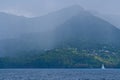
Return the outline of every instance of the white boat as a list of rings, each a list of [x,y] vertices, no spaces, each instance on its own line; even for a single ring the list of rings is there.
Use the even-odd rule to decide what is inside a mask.
[[[103,63],[102,65],[102,69],[105,69],[105,67]]]

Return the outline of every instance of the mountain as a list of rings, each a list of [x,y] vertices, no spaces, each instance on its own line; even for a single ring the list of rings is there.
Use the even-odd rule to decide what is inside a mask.
[[[77,5],[73,5],[73,6],[65,8],[55,12],[47,14],[47,15],[39,17],[36,17],[29,20],[29,24],[28,25],[30,26],[29,30],[33,32],[33,31],[38,32],[43,31],[41,32],[46,31],[52,30],[51,31],[55,29],[57,25],[58,26],[62,24],[66,21],[70,19],[72,17],[82,12],[83,10],[84,12],[84,9]]]
[[[104,19],[114,25],[118,28],[120,29],[120,15],[112,15],[106,14],[108,15],[97,15],[100,17]]]
[[[1,12],[0,15],[0,40],[6,38],[12,38],[16,37],[21,34],[25,33],[26,27],[25,23],[26,23],[27,18],[21,16],[17,16],[4,13]]]
[[[4,52],[3,54],[10,52],[12,50],[17,51],[28,49],[33,49],[37,48],[38,49],[42,48],[46,49],[53,48],[54,44],[54,32],[55,28],[71,18],[71,17],[76,15],[80,13],[80,12],[84,10],[84,9],[80,7],[75,5],[67,8],[62,9],[62,10],[47,14],[47,15],[39,17],[31,18],[27,18],[20,16],[16,16],[4,13],[0,13],[1,14],[0,17],[1,24],[0,25],[1,26],[0,28],[1,32],[0,33],[1,35],[0,42],[2,45],[0,47],[1,51]],[[28,46],[29,44],[29,48]],[[9,48],[10,50],[8,50]],[[24,45],[21,45],[22,44]],[[23,49],[24,48],[26,49]]]
[[[108,22],[112,24],[116,27],[120,29],[120,23],[119,25],[120,21],[120,15],[116,14],[102,14],[94,11],[90,11],[91,13],[100,18],[107,21]]]
[[[99,46],[103,48],[104,47],[107,45],[108,46],[114,47],[118,47],[120,42],[119,40],[120,38],[120,30],[108,22],[92,14],[79,6],[70,6],[72,7],[65,8],[59,11],[54,12],[44,16],[33,18],[27,18],[20,16],[15,16],[7,14],[1,13],[0,16],[1,17],[0,20],[1,22],[0,27],[1,33],[0,31],[1,36],[0,43],[0,51],[2,55],[6,54],[6,55],[22,54],[22,53],[31,51],[36,50],[48,50],[56,48],[62,48],[71,47],[81,49],[92,49],[90,48],[94,49],[99,48]]]
[[[59,45],[57,46],[61,46],[62,43],[62,47],[67,47],[84,48],[96,48],[101,45],[104,45],[101,47],[105,47],[103,46],[108,45],[112,47],[118,47],[120,43],[119,38],[120,40],[120,30],[114,26],[110,23],[102,19],[101,19],[86,11],[83,11],[83,13],[79,13],[79,14],[74,16],[70,19],[58,27],[57,26],[56,32],[56,36],[57,42],[55,43]]]
[[[78,9],[78,6],[71,6],[73,7],[62,9],[62,10],[47,14],[47,15],[39,17],[32,18],[28,18],[21,16],[17,16],[5,13],[0,12],[0,34],[6,36],[7,39],[7,37],[9,38],[11,36],[15,36],[15,33],[18,37],[17,33],[18,34],[30,33],[37,32],[44,32],[52,30],[54,30],[55,27],[63,23],[67,20],[68,20],[73,16],[79,13],[79,12],[83,9],[79,7]]]

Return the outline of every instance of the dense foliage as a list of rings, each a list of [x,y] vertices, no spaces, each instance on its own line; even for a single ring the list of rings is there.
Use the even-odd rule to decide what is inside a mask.
[[[104,49],[100,50],[79,50],[76,48],[63,48],[61,49],[57,49],[41,51],[41,52],[38,51],[34,53],[34,51],[29,52],[25,52],[24,55],[20,55],[15,57],[1,57],[0,60],[0,68],[101,68],[101,65],[104,64],[105,64],[105,67],[112,68],[116,68],[120,67],[120,61],[119,56],[120,58],[119,51],[115,51],[117,52],[110,50],[112,51]]]

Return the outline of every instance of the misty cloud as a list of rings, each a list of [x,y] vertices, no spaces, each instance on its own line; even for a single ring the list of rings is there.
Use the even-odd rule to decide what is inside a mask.
[[[26,16],[28,17],[39,16],[47,14],[51,12],[56,11],[60,9],[71,5],[78,4],[85,8],[86,9],[93,11],[96,11],[103,14],[120,14],[120,11],[118,11],[120,6],[119,5],[120,1],[118,0],[73,0],[75,1],[71,0],[1,0],[0,3],[0,11],[1,11],[13,14]]]

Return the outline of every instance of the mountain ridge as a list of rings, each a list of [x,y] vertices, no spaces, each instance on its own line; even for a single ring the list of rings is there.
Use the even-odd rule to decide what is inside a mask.
[[[13,40],[12,42],[9,38],[5,40],[6,42],[7,40],[9,45],[5,44],[5,45],[3,49],[2,49],[2,45],[0,49],[5,50],[7,51],[8,48],[8,52],[9,54],[9,48],[15,50],[19,50],[17,51],[21,50],[23,48],[21,44],[25,42],[24,47],[26,47],[22,50],[27,49],[29,49],[28,50],[33,48],[34,50],[33,46],[38,48],[39,49],[47,49],[56,48],[61,45],[61,46],[66,47],[66,46],[78,48],[86,45],[87,48],[87,46],[92,47],[92,45],[93,43],[95,47],[98,47],[97,44],[108,44],[116,46],[117,43],[119,46],[119,38],[120,30],[108,22],[95,16],[87,11],[83,9],[80,9],[80,12],[78,6],[74,6],[72,7],[66,8],[56,12],[49,14],[51,15],[43,16],[41,20],[41,17],[37,18],[39,19],[34,18],[26,19],[28,20],[20,19],[21,24],[20,22],[19,24],[19,18],[18,20],[18,24],[16,24],[17,25],[19,25],[17,30],[14,30],[9,28],[7,34],[10,30],[16,31],[20,31],[20,33],[21,34],[17,35],[16,34],[17,38],[16,37],[11,40]],[[1,43],[2,44],[6,43],[3,38],[3,41],[2,39]],[[16,27],[15,24],[14,24],[13,23],[13,28]],[[13,48],[13,45],[17,45],[15,46]],[[7,25],[8,27],[11,25]],[[21,33],[21,30],[22,31],[24,32]],[[73,11],[74,9],[75,11],[75,12]],[[11,33],[13,31],[9,32]],[[16,33],[17,32],[13,33],[14,34]],[[36,32],[37,34],[37,35],[35,34]],[[22,29],[21,27],[22,25]],[[104,47],[103,45],[102,47]],[[25,36],[27,37],[24,37]],[[18,43],[15,43],[16,42]],[[42,47],[43,46],[45,47]]]

